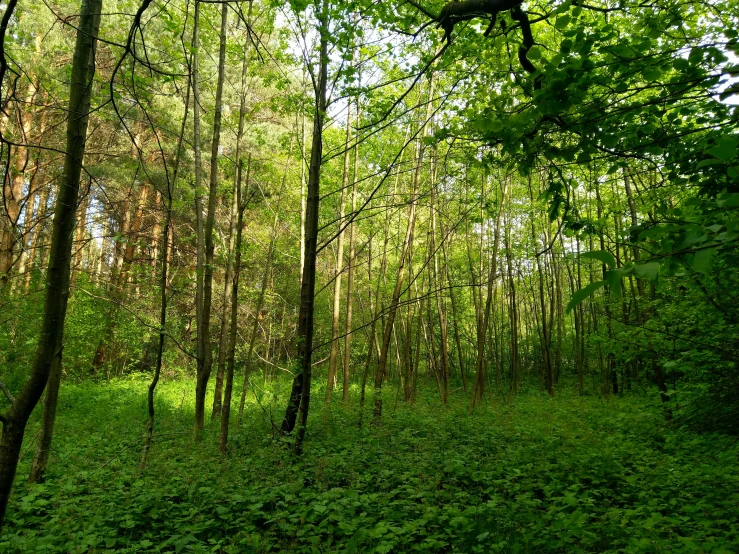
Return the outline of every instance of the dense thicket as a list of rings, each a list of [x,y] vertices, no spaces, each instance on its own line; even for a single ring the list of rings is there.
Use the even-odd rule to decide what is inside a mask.
[[[148,408],[126,425],[142,427],[140,472],[150,452],[170,448],[157,426],[157,383],[181,378],[192,384],[196,444],[218,427],[220,452],[228,453],[229,427],[260,417],[299,454],[311,443],[310,402],[339,403],[360,422],[382,425],[401,402],[411,408],[423,390],[425,408],[441,411],[460,401],[470,415],[493,404],[515,405],[520,392],[537,391],[552,397],[628,397],[658,408],[657,423],[704,433],[736,434],[739,415],[739,113],[735,101],[739,16],[737,2],[477,2],[239,2],[129,0],[4,3],[0,128],[3,189],[0,229],[0,526],[29,416],[39,403],[23,449],[33,458],[31,482],[43,482],[52,446],[59,388],[150,373]],[[283,405],[248,411],[267,389]],[[57,221],[67,221],[69,245],[58,237]]]

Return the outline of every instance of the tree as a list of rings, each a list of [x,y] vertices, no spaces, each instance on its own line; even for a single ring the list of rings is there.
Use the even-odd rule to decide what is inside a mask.
[[[67,140],[63,169],[53,222],[53,228],[46,282],[44,310],[41,335],[29,376],[19,393],[14,397],[3,384],[3,391],[11,406],[7,413],[2,416],[3,431],[0,440],[0,526],[3,521],[16,470],[27,422],[45,387],[53,365],[60,362],[63,344],[63,331],[69,293],[72,247],[76,208],[86,140],[92,85],[95,67],[95,47],[103,0],[83,0],[80,9],[80,19],[75,45],[69,95],[69,116],[67,126]]]

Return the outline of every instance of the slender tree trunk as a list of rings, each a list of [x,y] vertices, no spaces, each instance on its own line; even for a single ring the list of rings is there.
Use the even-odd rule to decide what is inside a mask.
[[[205,262],[203,270],[202,305],[200,323],[198,330],[199,353],[195,401],[195,419],[194,430],[197,437],[204,427],[205,398],[212,367],[212,351],[210,327],[215,243],[214,242],[214,229],[219,171],[218,165],[222,111],[222,105],[223,85],[225,77],[226,49],[226,38],[228,14],[228,5],[224,2],[221,6],[221,19],[219,51],[218,76],[215,99],[215,107],[210,165],[210,181],[206,219],[204,229]]]
[[[0,528],[3,521],[16,471],[27,421],[40,398],[47,383],[55,358],[61,356],[64,323],[68,299],[73,235],[81,171],[81,161],[84,155],[95,59],[94,52],[102,5],[102,0],[82,0],[72,67],[64,165],[55,210],[41,332],[34,360],[27,379],[18,395],[11,399],[11,405],[7,413],[1,416],[3,427],[0,443]]]
[[[18,228],[18,222],[22,205],[23,190],[26,178],[26,171],[29,159],[29,151],[26,145],[15,146],[15,163],[11,170],[11,174],[5,176],[3,202],[5,210],[0,221],[4,231],[0,237],[0,289],[7,282],[11,269],[15,262],[15,248],[19,237]],[[29,83],[24,101],[24,107],[20,117],[19,125],[21,134],[19,142],[24,143],[30,142],[30,135],[33,118],[31,106],[37,91],[36,83],[32,79]]]
[[[41,267],[41,262],[37,257],[39,238],[45,226],[48,199],[51,185],[41,186],[38,196],[38,206],[36,210],[35,222],[28,248],[27,259],[27,267],[25,272],[23,289],[24,295],[29,292],[35,268],[34,266]],[[31,184],[36,189],[35,179],[32,179]],[[37,161],[37,169],[34,173],[35,177],[38,172],[38,159]]]
[[[501,196],[495,223],[493,250],[489,260],[487,290],[484,311],[482,315],[482,320],[478,326],[476,372],[469,407],[470,411],[474,410],[476,404],[482,400],[485,383],[485,340],[489,324],[492,304],[497,280],[497,262],[500,239],[501,218],[506,197],[507,182],[504,180],[501,185]],[[483,227],[481,233],[485,232]]]
[[[22,250],[19,263],[18,275],[25,281],[27,278],[27,272],[32,270],[33,261],[29,256],[32,237],[36,232],[34,226],[39,223],[38,214],[39,208],[36,208],[36,199],[38,195],[37,175],[39,169],[38,156],[36,156],[29,183],[24,212],[24,226],[23,235],[21,240]],[[14,289],[23,290],[23,284],[19,281],[14,281]]]
[[[505,230],[506,264],[509,294],[510,345],[510,387],[509,404],[513,394],[518,394],[519,378],[519,360],[518,337],[519,319],[515,281],[513,277],[513,258],[511,236],[511,218],[509,218]]]
[[[604,386],[606,394],[609,384],[609,380],[614,394],[618,394],[618,383],[615,365],[615,355],[612,350],[613,346],[613,333],[610,290],[607,287],[604,291],[605,301],[605,311],[606,323],[609,340],[607,359],[607,373],[604,377]],[[594,181],[596,196],[597,217],[600,222],[603,216],[602,198],[601,200],[600,189],[597,180]],[[598,232],[601,250],[605,250],[605,246],[604,233],[601,227]],[[602,277],[604,280],[606,276],[606,265],[601,263]]]
[[[167,179],[166,198],[166,208],[164,224],[161,233],[161,244],[160,303],[159,334],[154,372],[147,391],[148,422],[145,441],[139,468],[142,472],[145,468],[153,439],[155,413],[154,396],[161,372],[166,333],[165,332],[168,300],[167,296],[168,274],[170,259],[170,252],[174,245],[169,243],[173,241],[172,234],[172,214],[174,195],[179,169],[189,109],[192,80],[188,78],[188,83],[185,100],[185,112],[183,118],[177,146],[175,163],[171,183]]]
[[[464,392],[467,393],[468,388],[466,368],[465,367],[459,329],[460,325],[458,311],[455,289],[451,276],[450,266],[449,262],[447,240],[442,245],[442,252],[444,263],[443,273],[445,274],[448,288],[451,306],[452,318],[454,325],[454,338],[457,354],[460,375],[462,379]],[[451,236],[448,238],[451,240]]]
[[[352,319],[353,313],[354,277],[356,232],[355,222],[352,220],[349,227],[349,263],[347,279],[347,292],[344,351],[342,400],[345,404],[348,400],[350,375]],[[352,215],[356,211],[357,197],[357,188],[359,157],[359,151],[358,140],[353,149],[353,168],[351,198],[351,207]],[[359,100],[357,97],[356,102],[356,113],[355,118],[357,128],[360,124],[360,113]]]
[[[249,339],[248,349],[245,366],[244,377],[241,393],[238,415],[240,421],[243,417],[249,380],[252,371],[253,355],[259,328],[259,317],[261,313],[264,302],[266,291],[268,287],[268,279],[272,272],[272,267],[274,252],[274,247],[276,239],[281,209],[283,194],[285,189],[288,169],[292,147],[292,139],[289,150],[288,160],[283,175],[282,182],[274,215],[271,231],[270,240],[267,251],[260,291],[256,307],[254,313],[254,320]],[[266,357],[269,357],[269,340],[267,340],[267,352]]]
[[[334,276],[334,290],[332,316],[332,337],[330,349],[325,402],[330,403],[337,375],[337,370],[339,350],[339,329],[341,305],[341,284],[344,265],[344,234],[342,230],[344,223],[347,191],[350,175],[350,150],[349,145],[351,138],[351,125],[350,102],[347,111],[347,117],[345,135],[343,169],[338,223],[339,231],[337,238],[337,255]]]
[[[223,381],[227,355],[229,350],[230,335],[229,331],[230,299],[232,297],[233,261],[235,254],[235,243],[236,235],[235,231],[236,221],[239,216],[239,205],[235,189],[234,191],[229,221],[228,244],[228,253],[224,281],[224,290],[222,298],[221,326],[220,330],[217,368],[214,395],[211,418],[214,419],[220,416],[222,407]]]
[[[238,165],[234,188],[234,192],[236,211],[236,227],[235,252],[232,276],[230,309],[231,309],[225,386],[220,426],[219,444],[218,449],[222,454],[226,452],[229,430],[234,373],[235,351],[238,323],[238,290],[240,274],[243,219],[245,204],[242,200],[241,188],[242,164],[239,151],[237,155]],[[251,156],[247,163],[247,172],[246,181],[248,190],[251,170]],[[237,140],[237,150],[240,150],[240,140]],[[245,79],[245,73],[242,77],[242,86]]]
[[[377,315],[375,312],[375,306],[378,306],[380,282],[378,278],[374,296],[370,288],[369,295],[370,302],[369,311],[371,320],[370,329],[367,347],[367,354],[361,381],[359,414],[358,425],[361,429],[363,422],[364,406],[365,402],[366,388],[372,357],[373,350],[375,349]],[[372,279],[372,268],[373,264],[372,251],[372,237],[370,237],[368,244],[368,283],[371,287]]]
[[[233,276],[233,261],[235,257],[235,244],[234,227],[238,218],[242,217],[239,212],[240,209],[235,187],[229,224],[229,249],[224,282],[223,304],[219,345],[218,364],[214,395],[212,418],[218,417],[221,413],[223,379],[227,355],[230,355],[229,310],[229,298],[233,296],[232,286]],[[243,137],[246,111],[246,81],[248,65],[247,53],[245,51],[242,63],[240,106],[236,148],[237,152],[237,181],[239,180],[242,169],[240,156]],[[251,21],[253,1],[250,1],[247,16],[247,21]],[[243,409],[243,404],[238,414],[241,416]]]
[[[293,380],[290,398],[281,427],[282,434],[291,433],[297,424],[298,428],[294,445],[294,455],[301,455],[309,411],[314,327],[314,304],[318,225],[320,202],[320,181],[322,162],[323,130],[327,104],[328,58],[328,35],[329,31],[328,12],[328,1],[324,0],[320,8],[318,30],[320,37],[319,59],[317,81],[315,91],[315,104],[311,156],[308,179],[308,196],[306,210],[305,233],[305,261],[301,289],[298,332],[298,356],[301,368]]]
[[[306,190],[307,186],[305,176],[307,163],[305,121],[305,113],[301,113],[301,155],[300,178],[300,270],[300,282],[302,287],[305,259],[305,247],[306,241],[305,236],[306,208],[307,210],[306,199]],[[303,91],[305,94],[305,77],[303,74]]]
[[[448,403],[450,374],[449,365],[448,331],[448,320],[441,292],[442,286],[442,278],[440,274],[438,250],[436,243],[437,224],[436,219],[437,204],[436,199],[437,190],[436,175],[436,164],[434,159],[432,163],[430,205],[429,203],[431,228],[430,233],[431,238],[430,245],[432,259],[432,272],[431,287],[434,292],[438,321],[439,319],[440,337],[440,369],[442,388],[442,401],[445,405]],[[442,235],[442,241],[446,240]]]
[[[80,271],[80,266],[82,262],[87,214],[89,202],[90,187],[88,186],[86,191],[82,195],[83,197],[78,210],[77,221],[73,247],[74,251],[71,279],[71,287],[74,289],[78,272]]]
[[[538,275],[538,288],[541,320],[540,325],[541,332],[540,335],[542,350],[544,377],[547,391],[550,396],[554,396],[554,378],[553,363],[551,351],[551,320],[547,315],[547,309],[545,290],[546,273],[542,264],[541,256],[535,253],[537,273]],[[534,201],[533,189],[531,181],[529,181],[529,191],[532,210],[530,214],[532,247],[536,251],[537,245],[535,219],[533,211]]]
[[[160,288],[160,303],[159,334],[154,372],[147,391],[147,397],[148,419],[145,442],[139,468],[143,470],[145,468],[153,437],[155,412],[154,399],[155,390],[159,380],[161,372],[165,340],[165,333],[167,309],[167,287],[169,256],[170,249],[169,245],[171,221],[171,215],[173,204],[173,187],[175,183],[177,173],[175,169],[171,189],[168,184],[166,212],[164,224],[161,234],[162,248],[161,257]],[[179,156],[187,113],[185,113],[178,151]]]
[[[197,251],[196,256],[196,285],[195,302],[197,337],[196,355],[197,365],[196,404],[201,391],[201,377],[205,370],[205,358],[206,342],[204,332],[204,300],[205,235],[204,222],[202,175],[202,162],[200,124],[199,62],[199,34],[200,2],[195,2],[193,24],[191,49],[192,55],[191,79],[193,98],[193,138],[194,172],[195,187],[194,196],[196,216]],[[195,420],[195,434],[199,434],[197,414]],[[202,390],[202,404],[204,408],[205,390]]]

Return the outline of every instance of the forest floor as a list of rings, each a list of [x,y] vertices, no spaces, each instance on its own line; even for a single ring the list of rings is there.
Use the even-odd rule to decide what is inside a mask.
[[[106,384],[63,385],[53,452],[47,483],[30,487],[25,483],[38,425],[38,413],[28,429],[26,449],[0,541],[0,552],[229,552],[383,553],[392,552],[698,552],[739,553],[739,478],[737,441],[731,437],[692,433],[664,423],[657,398],[641,394],[623,398],[575,397],[564,392],[551,400],[540,392],[521,393],[510,407],[498,395],[470,417],[465,394],[457,390],[448,408],[441,407],[434,389],[422,390],[414,407],[388,400],[382,425],[371,425],[370,405],[366,406],[365,427],[358,429],[358,399],[342,407],[339,394],[329,410],[315,395],[304,456],[296,460],[271,432],[270,414],[279,425],[288,384],[283,382],[278,400],[266,393],[257,404],[251,392],[242,426],[233,420],[229,456],[217,454],[217,425],[210,423],[200,443],[192,442],[193,380],[171,380],[159,384],[156,434],[146,471],[138,472],[146,414],[146,381],[140,377]]]

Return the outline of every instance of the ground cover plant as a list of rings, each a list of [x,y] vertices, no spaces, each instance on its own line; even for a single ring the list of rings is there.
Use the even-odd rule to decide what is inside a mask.
[[[734,0],[390,0],[9,0],[0,3],[0,548],[9,552],[717,552],[739,552],[736,535],[739,405],[739,2]]]
[[[382,425],[357,428],[357,403],[328,407],[315,414],[314,434],[298,464],[293,462],[289,449],[272,436],[269,416],[272,402],[268,397],[249,403],[248,422],[234,429],[228,457],[216,453],[217,429],[208,425],[201,443],[192,443],[188,416],[192,416],[191,379],[164,382],[157,400],[160,422],[146,470],[139,469],[146,382],[138,378],[103,385],[70,385],[60,397],[59,433],[47,481],[42,485],[21,485],[12,500],[0,547],[3,552],[681,552],[731,553],[739,548],[739,482],[736,440],[719,434],[699,435],[664,424],[653,398],[548,397],[538,392],[523,392],[511,406],[500,398],[469,417],[464,396],[454,394],[448,408],[439,409],[432,389],[424,390],[413,407],[399,404]]]

